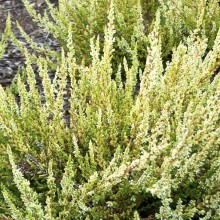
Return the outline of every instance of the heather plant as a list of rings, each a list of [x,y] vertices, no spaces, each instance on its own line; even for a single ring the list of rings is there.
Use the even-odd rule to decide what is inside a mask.
[[[185,39],[189,36],[191,32],[196,30],[198,35],[203,38],[208,38],[208,48],[206,49],[211,49],[214,44],[215,38],[220,26],[220,9],[218,0],[195,0],[197,1],[189,0],[159,0],[160,4],[160,8],[162,17],[162,26],[161,35],[163,43],[163,50],[164,56],[170,53],[173,47],[178,45],[181,41]]]
[[[66,51],[68,51],[67,42],[68,31],[70,27],[72,31],[72,38],[77,56],[76,59],[78,64],[82,62],[82,61],[87,64],[91,61],[90,52],[90,39],[95,36],[99,36],[100,48],[103,49],[105,27],[107,15],[110,5],[110,1],[106,0],[100,1],[95,0],[87,1],[60,0],[58,8],[53,6],[48,0],[46,2],[49,8],[49,12],[42,15],[36,12],[31,4],[26,0],[23,1],[29,13],[37,23],[49,33],[53,35],[54,37]],[[132,51],[137,43],[138,55],[140,59],[144,60],[146,56],[146,46],[148,42],[145,32],[146,32],[143,22],[142,9],[142,1],[132,0],[129,1],[125,0],[115,0],[115,25],[116,33],[115,37],[116,41],[114,45],[115,51],[116,51],[113,64],[117,70],[118,63],[123,62],[123,57],[126,56],[129,63],[132,63]],[[144,7],[148,12],[148,26],[153,18],[153,14],[156,9],[154,5],[155,0],[151,0],[144,3]],[[29,38],[28,37],[19,25],[20,29],[24,36],[24,37]],[[30,42],[31,39],[26,39]]]
[[[1,59],[5,52],[5,50],[7,46],[7,41],[10,34],[11,27],[10,26],[10,16],[8,16],[8,18],[6,22],[6,27],[4,33],[0,35],[0,40],[1,38],[0,45],[0,59]]]
[[[0,49],[0,59],[1,59],[5,52],[6,43],[5,42],[5,36],[3,35],[1,36]]]
[[[130,65],[132,62],[132,53],[137,43],[138,58],[140,63],[140,67],[144,70],[145,58],[147,54],[147,47],[149,43],[148,35],[153,27],[157,8],[161,11],[161,27],[160,32],[162,44],[162,56],[164,59],[164,64],[170,60],[173,48],[177,46],[181,41],[185,41],[193,31],[197,31],[200,37],[208,39],[208,44],[207,51],[211,49],[214,43],[220,24],[219,16],[220,12],[218,0],[186,0],[150,0],[146,1],[142,0],[115,0],[115,27],[116,31],[114,47],[116,52],[113,58],[113,69],[116,70],[125,56]],[[99,35],[100,44],[100,48],[103,49],[104,35],[104,27],[106,22],[107,12],[109,8],[110,1],[105,0],[101,1],[94,0],[90,1],[68,0],[59,0],[59,7],[55,7],[47,0],[46,0],[49,10],[42,15],[36,12],[31,4],[26,0],[23,1],[28,11],[35,21],[58,41],[65,51],[68,51],[67,44],[67,40],[68,30],[71,25],[74,47],[77,54],[76,59],[78,63],[82,62],[82,57],[84,63],[88,64],[91,60],[90,53],[90,39],[95,36]],[[35,49],[42,54],[48,55],[59,62],[60,58],[59,54],[43,48],[38,47],[25,33],[20,26],[19,27],[27,41],[32,44]]]
[[[131,65],[125,57],[117,71],[113,68],[114,57],[117,52],[114,47],[117,35],[115,21],[117,4],[111,1],[103,43],[100,37],[90,39],[91,64],[78,63],[76,58],[78,55],[72,35],[72,26],[68,27],[67,44],[68,51],[61,50],[60,61],[56,65],[56,73],[54,79],[49,78],[50,60],[43,56],[35,57],[42,83],[43,93],[38,89],[32,65],[33,56],[24,48],[26,63],[25,73],[27,77],[26,81],[18,74],[17,83],[19,102],[11,90],[0,87],[0,129],[2,192],[9,209],[11,218],[16,219],[137,219],[152,217],[158,219],[220,219],[220,150],[220,75],[218,70],[220,63],[220,31],[218,31],[212,49],[207,52],[208,40],[200,37],[197,31],[193,32],[184,43],[180,43],[173,51],[172,59],[164,69],[163,65],[162,42],[160,11],[157,12],[154,27],[148,37],[149,43],[147,58],[143,72],[140,67],[137,42],[134,40],[131,56]],[[12,174],[7,171],[8,178],[4,178],[5,171],[10,162],[15,187],[6,187]],[[124,71],[127,80],[121,79]],[[138,77],[140,81],[140,88],[138,89]]]
[[[0,163],[1,163],[0,168],[0,180],[1,184],[3,181],[11,181],[12,179],[12,175],[10,175],[11,171],[11,169],[8,162],[8,157],[6,152],[1,152]],[[6,23],[6,27],[4,31],[5,32],[0,35],[1,42],[0,40],[0,60],[1,60],[4,54],[8,43],[8,39],[10,34],[10,28],[11,30],[10,23],[10,17],[9,15]],[[0,213],[4,213],[7,212],[7,209],[3,201],[5,201],[4,200],[1,193],[0,194]],[[0,143],[1,143],[3,139],[0,133]],[[1,115],[1,111],[0,113]]]

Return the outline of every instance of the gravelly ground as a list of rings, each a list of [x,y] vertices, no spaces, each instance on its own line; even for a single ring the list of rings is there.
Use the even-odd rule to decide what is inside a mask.
[[[13,31],[18,39],[23,42],[23,45],[27,46],[31,52],[31,49],[24,39],[21,35],[19,31],[16,27],[16,21],[20,22],[19,23],[29,35],[33,40],[41,46],[46,43],[51,47],[55,49],[59,47],[58,43],[47,33],[44,33],[42,29],[37,26],[33,21],[26,10],[21,0],[0,0],[0,34],[4,31],[6,21],[8,13],[11,13],[12,27]],[[10,85],[11,82],[18,70],[18,68],[24,64],[24,57],[22,53],[10,42],[8,46],[5,54],[0,61],[0,84],[5,87],[5,86]],[[41,13],[46,9],[47,11],[47,6],[44,0],[29,0],[35,7],[37,11]],[[57,5],[57,0],[51,0],[51,2]]]

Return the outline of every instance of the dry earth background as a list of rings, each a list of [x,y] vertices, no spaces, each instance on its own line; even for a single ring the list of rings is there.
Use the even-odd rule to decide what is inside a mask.
[[[39,28],[36,23],[32,20],[24,6],[21,0],[0,0],[0,33],[3,33],[8,13],[11,13],[12,27],[13,31],[16,37],[21,41],[22,41],[23,45],[27,46],[30,52],[32,50],[29,45],[24,39],[21,35],[16,25],[16,20],[21,25],[29,36],[37,43],[42,47],[46,44],[50,46],[52,49],[56,50],[59,46],[57,42],[53,38],[50,34],[44,32],[43,29]],[[0,61],[0,84],[5,87],[11,84],[13,78],[17,72],[19,67],[23,65],[25,60],[23,55],[13,43],[9,42],[5,53],[3,57]],[[49,10],[44,0],[28,0],[33,4],[35,8],[38,12],[42,13],[46,10]],[[59,0],[50,0],[50,2],[57,6]]]

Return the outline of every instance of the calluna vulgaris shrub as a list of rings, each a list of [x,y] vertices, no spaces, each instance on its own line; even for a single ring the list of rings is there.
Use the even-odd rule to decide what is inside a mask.
[[[115,72],[119,63],[123,62],[123,57],[126,57],[129,64],[132,62],[132,51],[137,43],[139,65],[143,70],[147,53],[147,47],[149,43],[148,35],[154,26],[153,21],[157,10],[161,10],[160,31],[160,35],[162,43],[162,56],[165,63],[169,60],[174,46],[175,48],[182,41],[187,41],[187,37],[189,37],[192,31],[197,31],[198,36],[204,39],[208,38],[208,45],[207,49],[211,49],[214,43],[220,24],[219,15],[220,13],[219,0],[214,0],[148,0],[114,0],[115,8],[115,28],[116,32],[115,37],[116,41],[113,46],[116,50],[113,57],[113,68]],[[90,51],[90,40],[94,35],[99,37],[101,50],[103,49],[104,37],[104,27],[107,21],[107,14],[110,4],[110,0],[59,0],[59,7],[55,7],[47,0],[46,1],[49,7],[49,11],[44,13],[43,15],[37,12],[28,0],[23,1],[29,13],[38,24],[40,26],[53,35],[56,40],[61,44],[65,51],[70,50],[67,46],[67,39],[69,26],[71,26],[72,32],[72,39],[74,43],[74,47],[77,55],[76,58],[77,63],[81,63],[83,58],[84,63],[89,64],[91,60]],[[55,59],[60,61],[60,53],[50,51],[49,48],[43,49],[39,47],[28,37],[19,25],[22,34],[38,53],[49,55]],[[52,61],[51,68],[54,68]],[[20,46],[22,51],[22,44]]]
[[[220,2],[217,0],[198,0],[194,1],[190,0],[159,0],[162,18],[161,21],[162,28],[161,33],[162,37],[161,37],[164,44],[163,49],[164,57],[170,53],[173,46],[177,46],[181,40],[185,39],[189,35],[191,31],[196,31],[198,35],[202,38],[208,38],[208,49],[212,48],[217,33],[220,27],[220,19],[219,21],[220,8],[218,4]]]
[[[52,50],[42,50],[42,56],[29,53],[26,48],[22,49],[26,57],[26,66],[23,71],[27,78],[17,75],[17,94],[10,88],[4,89],[0,86],[0,131],[1,161],[0,166],[2,195],[5,202],[1,201],[2,216],[6,219],[46,219],[165,219],[220,219],[220,76],[219,72],[220,56],[220,31],[216,32],[212,47],[208,48],[210,39],[200,35],[199,30],[192,30],[191,34],[173,50],[171,61],[163,65],[163,33],[161,9],[157,11],[151,32],[147,35],[148,42],[146,62],[142,70],[138,52],[138,39],[134,38],[130,45],[130,62],[124,57],[121,65],[116,58],[119,54],[115,47],[117,34],[116,18],[119,1],[109,1],[110,3],[104,35],[90,38],[90,63],[79,63],[77,59],[81,55],[79,51],[84,44],[77,45],[74,41],[74,27],[70,25],[64,27],[64,46],[55,62],[56,70],[55,76],[52,80],[48,74],[52,67],[50,58],[55,54]],[[33,62],[37,63],[43,91],[39,91],[32,66]],[[20,44],[11,32],[11,39],[19,46]],[[66,1],[59,1],[61,9]],[[82,7],[88,1],[81,1]],[[38,45],[33,45],[38,53]],[[121,79],[124,73],[127,79]],[[67,18],[60,16],[60,20]]]

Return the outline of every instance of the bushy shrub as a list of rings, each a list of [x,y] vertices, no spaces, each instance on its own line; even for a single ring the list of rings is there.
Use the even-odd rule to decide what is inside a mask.
[[[84,62],[87,64],[91,61],[90,52],[90,39],[95,36],[99,36],[100,46],[102,50],[103,48],[105,25],[107,21],[107,13],[109,9],[110,1],[106,0],[99,1],[95,0],[90,1],[60,0],[58,8],[54,7],[48,0],[46,1],[49,7],[49,12],[42,15],[36,12],[31,4],[26,0],[23,1],[28,11],[35,21],[48,32],[53,35],[64,49],[66,51],[68,51],[67,42],[68,31],[70,27],[72,31],[72,38],[77,56],[76,58],[78,63]],[[125,55],[130,63],[132,56],[132,51],[137,43],[139,52],[138,55],[144,62],[146,55],[146,46],[148,42],[145,32],[149,32],[145,29],[142,14],[142,9],[140,0],[115,0],[115,25],[116,33],[115,38],[117,43],[114,44],[115,52],[113,65],[117,68],[117,65],[123,61]],[[155,0],[151,0],[144,3],[144,9],[148,12],[146,16],[148,19],[148,27],[153,18],[153,13],[156,9]]]
[[[211,49],[214,43],[220,25],[220,21],[219,17],[220,11],[218,0],[166,0],[129,0],[115,0],[115,18],[116,40],[114,47],[116,52],[113,58],[113,69],[117,69],[118,65],[123,61],[123,57],[127,58],[129,64],[131,64],[132,52],[137,43],[138,57],[142,70],[145,64],[145,58],[147,54],[147,46],[149,46],[148,34],[153,29],[156,11],[159,9],[161,12],[161,30],[160,30],[162,45],[162,56],[164,59],[164,65],[171,57],[173,48],[178,46],[181,41],[186,41],[192,32],[196,30],[199,36],[204,39],[208,37],[208,44],[207,51]],[[101,49],[103,49],[104,35],[104,27],[107,21],[107,12],[109,8],[110,1],[106,0],[99,1],[95,0],[90,1],[72,0],[59,0],[59,8],[54,7],[48,0],[46,2],[51,10],[43,15],[36,12],[31,4],[26,0],[23,1],[28,11],[35,21],[48,32],[54,36],[59,42],[66,52],[68,51],[67,44],[67,40],[68,30],[71,26],[72,32],[72,36],[77,56],[77,62],[81,63],[83,58],[86,64],[90,63],[90,39],[95,36],[99,36]],[[42,53],[49,55],[59,60],[59,53],[50,53],[46,47],[46,51],[39,47],[38,50]],[[26,38],[29,37],[21,30]],[[27,39],[30,43],[32,39]],[[33,45],[36,49],[36,43]]]
[[[57,61],[55,78],[51,80],[48,74],[51,65],[50,60],[42,56],[34,57],[42,80],[43,94],[39,91],[31,64],[33,58],[24,47],[26,58],[26,68],[27,82],[17,75],[18,98],[8,89],[0,88],[0,132],[2,188],[3,195],[13,219],[138,219],[151,217],[158,219],[220,219],[220,213],[220,114],[220,76],[219,72],[220,58],[220,30],[217,34],[211,50],[207,53],[208,41],[200,37],[197,31],[190,34],[185,43],[181,43],[173,51],[172,59],[164,69],[163,65],[161,21],[160,11],[157,12],[154,27],[148,37],[149,44],[146,63],[142,72],[138,52],[137,39],[134,39],[130,65],[125,57],[116,72],[114,66],[114,56],[118,56],[114,46],[116,35],[115,17],[118,6],[111,1],[104,38],[90,39],[91,63],[86,65],[75,60],[78,55],[72,35],[72,27],[68,27],[66,42],[67,52],[63,49],[60,55],[60,62]],[[7,187],[8,182],[12,180],[9,165],[10,161],[15,186]],[[126,80],[122,80],[122,72],[125,72]],[[5,155],[9,154],[9,162]]]
[[[211,49],[214,43],[215,38],[218,31],[220,27],[220,8],[218,4],[220,2],[217,0],[189,0],[159,0],[160,4],[160,8],[162,17],[162,27],[161,34],[162,32],[163,50],[164,56],[167,56],[171,51],[173,47],[178,45],[180,42],[188,37],[192,31],[197,31],[197,33],[200,37],[208,39],[208,48],[206,49]]]

